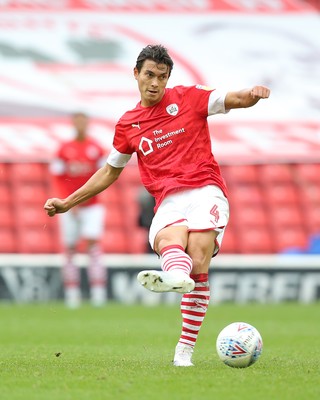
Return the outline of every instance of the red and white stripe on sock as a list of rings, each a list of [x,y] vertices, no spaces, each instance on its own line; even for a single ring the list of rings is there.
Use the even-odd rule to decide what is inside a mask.
[[[88,275],[90,286],[98,286],[105,287],[107,278],[106,273],[106,268],[103,266],[102,261],[102,254],[100,246],[98,244],[94,244],[89,250],[89,260]]]
[[[80,271],[78,267],[74,264],[73,259],[74,255],[73,251],[66,250],[65,257],[65,262],[62,269],[63,283],[65,288],[75,288],[79,287],[80,283]]]
[[[162,261],[161,266],[162,270],[166,272],[179,271],[189,275],[192,269],[192,261],[191,257],[187,254],[182,246],[178,245],[171,245],[163,248],[161,252]]]
[[[210,291],[207,273],[203,273],[189,276],[195,281],[195,287],[192,292],[184,294],[181,301],[181,306],[180,306],[182,318],[182,330],[179,343],[185,344],[194,347],[208,307],[210,299]]]

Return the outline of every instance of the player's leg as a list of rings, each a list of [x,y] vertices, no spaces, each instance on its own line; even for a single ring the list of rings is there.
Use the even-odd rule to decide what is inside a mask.
[[[60,225],[64,256],[64,262],[62,268],[62,277],[64,292],[64,297],[65,303],[68,308],[76,308],[80,306],[81,302],[80,279],[80,273],[79,268],[75,265],[74,260],[75,250],[79,235],[77,210],[70,210],[69,212],[60,215]]]
[[[181,293],[187,293],[194,289],[194,281],[189,277],[192,269],[192,258],[184,251],[187,244],[188,236],[187,226],[170,226],[160,230],[156,235],[154,247],[156,252],[161,256],[161,267],[162,271],[150,270],[139,272],[138,281],[146,288],[155,292],[164,292],[171,291]]]
[[[215,245],[215,239],[218,233],[214,231],[208,231],[206,232],[190,232],[189,237],[187,250],[193,261],[193,267],[191,277],[195,283],[195,289],[190,293],[184,294],[181,301],[182,329],[180,337],[175,351],[174,362],[174,366],[192,366],[192,356],[199,332],[206,314],[210,298],[210,290],[208,278],[208,271]]]
[[[89,259],[88,272],[88,278],[90,289],[90,296],[91,304],[97,307],[102,306],[105,304],[107,296],[106,290],[107,276],[107,271],[102,261],[102,254],[100,242],[104,227],[105,209],[101,204],[97,204],[81,208],[81,236],[86,239]]]

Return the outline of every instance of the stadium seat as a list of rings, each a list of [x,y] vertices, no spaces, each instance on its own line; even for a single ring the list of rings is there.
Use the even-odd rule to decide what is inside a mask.
[[[237,184],[228,186],[229,194],[229,198],[230,204],[239,205],[262,204],[264,201],[263,195],[260,186],[256,184]]]
[[[297,204],[299,201],[299,197],[298,192],[295,185],[291,183],[277,183],[275,184],[265,185],[263,189],[264,197],[265,201],[270,204],[271,202],[273,205],[284,204]]]
[[[298,186],[301,204],[311,204],[315,206],[318,205],[319,208],[320,206],[320,183],[310,182],[306,183],[305,181],[305,183],[299,186]]]
[[[264,164],[266,165],[261,165],[258,167],[259,175],[259,180],[262,184],[266,184],[278,182],[288,182],[288,183],[292,182],[293,176],[291,168],[292,167],[288,164]]]
[[[9,181],[8,164],[6,163],[0,163],[0,183],[7,183]]]
[[[318,203],[317,206],[310,205],[305,207],[303,210],[303,213],[308,232],[310,235],[320,233],[320,206]]]
[[[57,244],[55,238],[50,229],[46,229],[33,227],[22,227],[17,230],[17,249],[19,253],[29,253],[33,254],[44,253],[57,253]]]
[[[312,182],[320,184],[320,163],[316,163],[312,164],[296,164],[294,167],[294,173],[295,179],[297,183],[301,183]]]
[[[285,226],[287,227],[278,227],[273,230],[274,247],[276,252],[280,253],[285,252],[305,252],[308,244],[308,237],[303,227],[299,227],[295,226],[296,227]]]
[[[254,165],[231,165],[222,167],[222,173],[226,181],[227,185],[234,183],[249,183],[254,184],[259,182],[259,177],[257,171],[257,167]]]
[[[239,253],[246,254],[267,254],[274,253],[273,240],[268,228],[266,227],[242,227],[238,228],[236,232],[238,241]]]
[[[125,217],[122,208],[121,204],[117,204],[111,203],[107,205],[106,210],[105,225],[106,229],[120,228],[124,226],[125,222]]]
[[[142,185],[139,171],[138,165],[131,163],[126,166],[121,174],[119,179],[119,183],[122,185],[126,185],[128,184],[141,186]]]
[[[8,185],[4,183],[0,183],[0,205],[8,205],[11,201],[11,193],[10,189]]]
[[[128,250],[130,253],[137,254],[143,254],[147,252],[148,236],[148,230],[144,228],[138,227],[136,227],[127,232],[127,236]]]
[[[267,214],[265,208],[259,204],[243,205],[239,204],[231,208],[230,215],[233,220],[233,224],[237,227],[241,226],[245,227],[254,226],[267,226],[268,222]]]
[[[283,204],[285,205],[275,205],[269,209],[268,213],[270,225],[273,227],[289,227],[287,226],[293,227],[302,226],[304,223],[300,208],[294,205],[289,205]]]
[[[1,226],[0,229],[0,253],[16,253],[17,249],[17,240],[15,237],[14,231],[13,230],[9,228],[5,228]]]
[[[97,196],[99,197],[99,198],[102,203],[107,206],[110,204],[117,204],[121,203],[121,200],[122,194],[117,183],[115,183]]]
[[[12,228],[14,227],[15,219],[13,215],[13,209],[8,205],[1,205],[0,208],[0,224],[1,228],[5,227],[6,228]]]
[[[101,241],[101,245],[104,252],[109,254],[116,253],[129,253],[129,248],[125,229],[119,228],[115,229],[110,229],[105,231]]]
[[[47,216],[42,207],[38,207],[37,205],[24,204],[20,204],[15,211],[16,225],[26,227],[37,227],[45,229],[51,224],[52,219]]]
[[[222,245],[220,250],[221,254],[233,254],[238,252],[237,245],[237,238],[234,229],[233,229],[228,226],[223,237]]]
[[[10,172],[10,179],[14,182],[45,182],[48,175],[48,168],[47,164],[41,163],[15,163],[11,165]]]
[[[44,203],[48,197],[46,185],[39,183],[32,183],[22,182],[19,184],[15,184],[12,190],[13,200],[15,203],[26,204],[37,204],[42,207]]]

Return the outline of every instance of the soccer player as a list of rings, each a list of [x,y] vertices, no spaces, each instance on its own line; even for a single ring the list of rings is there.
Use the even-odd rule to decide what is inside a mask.
[[[64,199],[56,198],[48,199],[44,207],[49,216],[65,212],[109,187],[118,177],[134,152],[136,152],[142,181],[145,187],[155,199],[155,214],[149,232],[150,245],[161,258],[161,271],[143,271],[138,274],[138,281],[147,289],[157,292],[172,291],[182,293],[181,307],[182,321],[182,331],[176,347],[173,364],[184,367],[193,366],[192,357],[195,344],[208,307],[210,294],[208,278],[208,271],[211,258],[218,253],[229,217],[229,210],[226,186],[218,165],[212,153],[207,117],[219,113],[226,113],[230,109],[251,107],[261,99],[268,98],[270,91],[267,87],[261,86],[226,93],[201,85],[166,88],[174,63],[163,45],[148,45],[139,53],[134,70],[134,76],[137,81],[141,99],[135,108],[125,113],[116,124],[113,146],[106,165],[99,170],[78,190]]]
[[[64,248],[65,262],[62,269],[65,301],[66,306],[70,308],[76,308],[80,306],[81,301],[80,278],[80,271],[73,262],[79,240],[83,238],[89,258],[88,274],[91,302],[93,306],[102,306],[106,300],[106,271],[101,261],[100,239],[103,232],[105,212],[104,206],[98,202],[98,197],[93,197],[66,213],[61,215],[61,231],[62,243]],[[79,188],[105,163],[106,157],[105,150],[92,138],[88,134],[89,117],[80,111],[72,115],[72,125],[76,136],[72,140],[62,143],[50,167],[58,193],[62,197],[66,197]]]

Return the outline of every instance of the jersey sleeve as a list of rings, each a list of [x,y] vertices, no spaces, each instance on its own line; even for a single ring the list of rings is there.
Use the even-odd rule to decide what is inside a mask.
[[[132,155],[133,154],[125,154],[120,152],[115,148],[113,147],[107,159],[107,163],[112,166],[116,168],[123,168],[129,161]]]
[[[220,113],[224,114],[229,112],[231,110],[226,110],[225,107],[225,100],[226,94],[225,92],[221,92],[217,90],[213,90],[210,95],[209,97],[208,106],[208,116]]]

